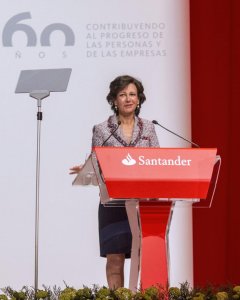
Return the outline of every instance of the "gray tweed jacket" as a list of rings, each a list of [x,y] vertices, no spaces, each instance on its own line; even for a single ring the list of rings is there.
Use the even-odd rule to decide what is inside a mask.
[[[114,115],[109,117],[109,119],[93,127],[92,147],[97,146],[102,146],[104,142],[104,146],[112,146],[121,147],[126,146],[135,147],[133,146],[140,147],[159,147],[159,144],[154,125],[151,121],[137,117],[135,117],[135,121],[132,139],[130,143],[127,143],[121,131],[121,126],[116,130],[118,126],[118,122],[117,117]],[[112,133],[112,135],[108,140],[108,138]]]

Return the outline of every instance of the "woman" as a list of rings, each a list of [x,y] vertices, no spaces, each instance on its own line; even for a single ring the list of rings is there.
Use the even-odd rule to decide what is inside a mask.
[[[113,80],[110,85],[110,89],[107,100],[115,114],[111,116],[104,122],[93,127],[92,147],[97,146],[135,147],[158,147],[159,145],[153,123],[147,120],[138,117],[142,104],[146,99],[143,86],[141,82],[129,75],[120,76]],[[132,238],[127,215],[125,207],[104,207],[101,203],[99,206],[99,228],[100,250],[100,255],[107,258],[106,271],[108,284],[110,289],[114,289],[124,286],[124,264],[125,258],[130,258],[131,254],[131,244]],[[77,166],[71,169],[71,174],[79,173],[81,167]]]

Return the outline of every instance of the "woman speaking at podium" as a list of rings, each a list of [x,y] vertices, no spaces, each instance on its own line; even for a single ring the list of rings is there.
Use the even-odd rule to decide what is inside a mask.
[[[114,113],[104,122],[94,126],[93,130],[92,147],[99,146],[134,147],[159,147],[158,139],[152,122],[139,117],[140,110],[142,105],[146,99],[142,83],[139,80],[127,75],[116,77],[110,84],[110,90],[107,96],[107,100],[111,107]],[[125,258],[130,258],[131,252],[132,236],[125,207],[106,207],[99,203],[99,229],[100,255],[107,258],[106,269],[107,280],[110,289],[114,289],[124,286],[124,264]],[[80,170],[81,166],[76,166],[71,169],[71,174],[77,174]]]

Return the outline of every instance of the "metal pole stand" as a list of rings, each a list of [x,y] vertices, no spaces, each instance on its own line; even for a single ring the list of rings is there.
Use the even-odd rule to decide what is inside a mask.
[[[34,282],[35,294],[38,289],[38,259],[39,237],[39,201],[40,179],[40,146],[41,124],[42,119],[41,102],[42,100],[50,95],[50,92],[66,92],[71,73],[71,68],[64,68],[62,69],[50,69],[28,70],[24,70],[20,73],[15,93],[27,93],[33,98],[37,100],[37,105],[38,109],[37,116],[37,148],[36,171],[36,197],[35,220],[35,263]]]
[[[35,263],[34,282],[34,286],[36,292],[38,289],[38,261],[39,239],[39,202],[40,180],[40,151],[41,126],[42,116],[41,105],[42,100],[50,95],[50,91],[34,91],[29,94],[29,96],[37,100],[37,105],[38,109],[37,114],[37,146],[36,167],[36,192],[35,213]]]

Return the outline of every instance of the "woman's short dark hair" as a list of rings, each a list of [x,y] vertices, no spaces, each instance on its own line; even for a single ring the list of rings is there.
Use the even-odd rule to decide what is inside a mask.
[[[139,100],[139,106],[135,111],[135,115],[139,115],[142,103],[146,100],[146,98],[144,92],[144,88],[141,82],[135,78],[128,75],[124,75],[116,78],[110,83],[109,89],[110,89],[109,93],[106,98],[108,102],[111,106],[111,109],[118,115],[118,111],[116,110],[114,102],[117,96],[117,94],[130,84],[132,83],[136,86]]]

